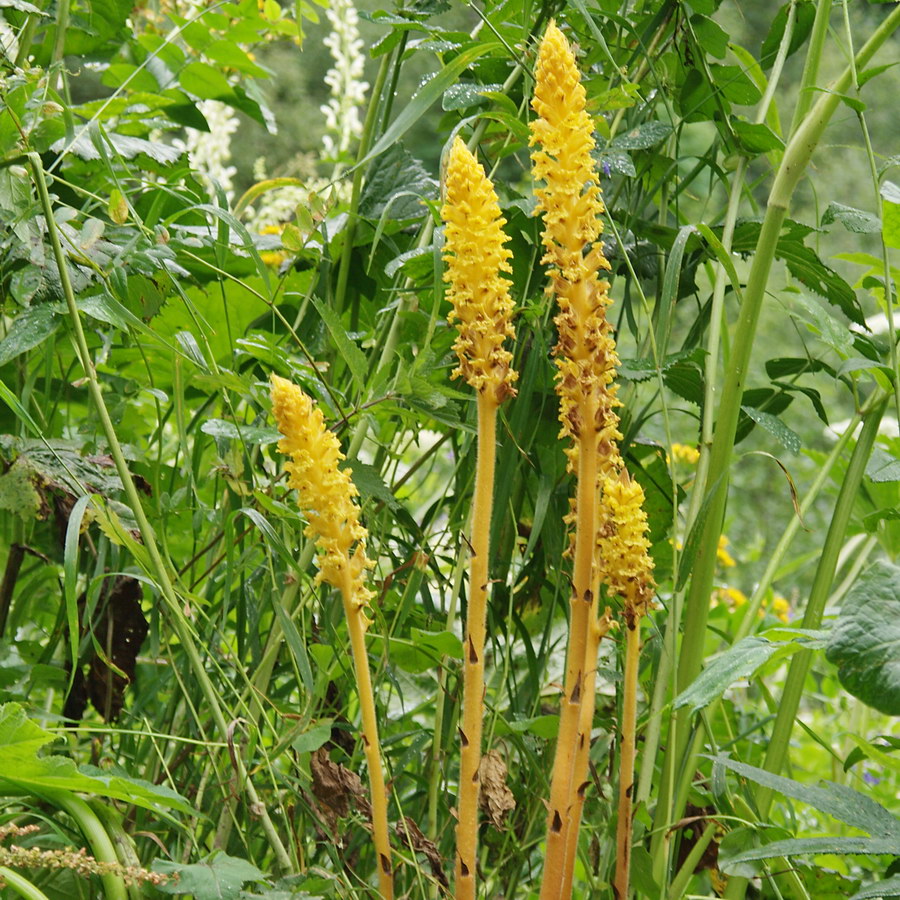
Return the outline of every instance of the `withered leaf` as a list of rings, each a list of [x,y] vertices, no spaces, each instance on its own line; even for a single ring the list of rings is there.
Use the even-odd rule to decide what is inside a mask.
[[[444,887],[449,887],[449,882],[443,869],[441,857],[435,844],[424,835],[411,817],[404,816],[402,821],[396,825],[396,832],[402,841],[415,853],[422,853],[426,858],[432,873],[436,880]]]
[[[366,815],[370,814],[369,804],[365,797],[365,789],[359,776],[342,765],[335,763],[329,758],[327,750],[323,747],[315,751],[311,756],[310,765],[312,776],[312,791],[330,828],[333,832],[339,818],[345,817],[349,814],[351,801]]]
[[[480,799],[480,807],[494,827],[501,828],[507,814],[516,807],[515,799],[507,784],[507,767],[499,751],[490,749],[482,758],[479,768],[479,774],[481,786]]]

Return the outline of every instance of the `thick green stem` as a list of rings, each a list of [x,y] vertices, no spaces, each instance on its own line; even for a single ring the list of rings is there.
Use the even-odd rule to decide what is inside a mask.
[[[840,491],[811,589],[802,623],[803,629],[816,629],[821,626],[822,616],[833,584],[839,554],[844,542],[849,521],[888,399],[879,393],[878,402],[865,414],[862,429],[841,486]],[[790,738],[803,694],[805,682],[813,659],[813,650],[802,650],[793,655],[763,765],[766,771],[776,774],[782,772],[789,750]],[[756,790],[756,802],[760,819],[765,821],[771,806],[773,795],[772,789],[761,786]],[[747,880],[735,877],[730,880],[725,896],[731,900],[740,900],[745,894]]]
[[[38,887],[8,867],[0,866],[0,884],[4,885],[26,900],[50,900]]]
[[[480,789],[479,768],[481,760],[484,702],[484,651],[487,615],[489,546],[496,452],[496,429],[497,403],[483,391],[477,399],[478,418],[477,461],[471,540],[472,553],[464,651],[464,680],[462,725],[460,729],[461,751],[458,802],[459,818],[457,827],[456,900],[472,900],[476,897],[477,873],[478,810]]]

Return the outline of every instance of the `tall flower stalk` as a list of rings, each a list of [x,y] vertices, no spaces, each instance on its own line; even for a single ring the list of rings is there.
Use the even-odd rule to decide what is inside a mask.
[[[298,491],[298,501],[308,520],[305,534],[317,544],[318,582],[326,583],[340,590],[349,633],[361,712],[363,744],[369,772],[374,842],[377,856],[380,893],[383,898],[393,898],[393,880],[387,816],[387,801],[372,685],[365,643],[365,633],[369,624],[366,609],[373,595],[365,585],[366,571],[374,565],[365,552],[366,530],[359,520],[359,509],[354,500],[358,492],[347,471],[337,467],[343,456],[336,436],[326,428],[322,413],[299,387],[280,377],[271,375],[271,390],[274,417],[283,436],[278,445],[280,451],[291,458],[286,464],[290,486]]]
[[[497,410],[505,398],[515,394],[513,384],[518,374],[511,368],[512,354],[503,346],[506,339],[514,336],[511,320],[513,304],[509,294],[510,282],[501,273],[511,271],[503,226],[506,221],[500,213],[496,194],[483,169],[458,136],[450,151],[446,180],[446,195],[441,214],[444,221],[447,294],[453,308],[450,319],[457,322],[458,336],[454,346],[459,362],[453,377],[462,377],[475,389],[477,398],[477,462],[470,545],[472,550],[464,657],[464,677],[457,835],[456,900],[474,900],[476,895],[478,819],[484,688],[484,653],[489,576],[489,543],[495,468]]]
[[[544,186],[535,189],[544,224],[542,261],[550,267],[550,293],[556,297],[558,341],[555,350],[562,436],[572,442],[566,449],[570,470],[577,474],[576,495],[568,521],[576,524],[573,554],[573,579],[564,688],[548,809],[547,853],[541,891],[541,900],[569,896],[587,769],[590,734],[594,708],[594,686],[598,643],[608,627],[608,614],[599,615],[600,575],[598,549],[601,521],[600,484],[621,470],[615,377],[618,360],[606,312],[609,303],[608,284],[601,273],[611,268],[602,251],[600,215],[604,212],[597,170],[590,152],[594,146],[592,121],[585,108],[585,93],[571,48],[561,31],[551,22],[541,43],[535,73],[536,84],[532,105],[537,116],[531,127],[533,175]]]
[[[637,696],[640,643],[640,622],[652,603],[655,587],[652,575],[653,563],[649,554],[648,524],[644,507],[644,493],[639,483],[632,480],[624,469],[618,478],[606,478],[603,487],[604,505],[608,511],[607,523],[601,533],[599,547],[604,572],[603,579],[610,593],[622,598],[626,641],[620,728],[619,788],[614,889],[617,900],[628,900],[632,835]]]

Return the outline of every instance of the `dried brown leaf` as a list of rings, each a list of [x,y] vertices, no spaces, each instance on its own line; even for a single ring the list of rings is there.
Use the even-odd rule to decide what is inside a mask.
[[[507,785],[508,770],[501,754],[496,750],[489,750],[482,758],[479,768],[479,774],[481,786],[480,797],[480,807],[494,827],[501,828],[508,813],[515,808],[516,804],[513,794]]]

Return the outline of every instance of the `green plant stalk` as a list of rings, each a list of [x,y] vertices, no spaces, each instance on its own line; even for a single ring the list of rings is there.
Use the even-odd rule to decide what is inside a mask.
[[[710,469],[704,485],[696,485],[709,499],[709,506],[686,602],[685,623],[676,681],[676,691],[683,691],[698,675],[702,664],[710,597],[714,578],[717,545],[721,531],[727,496],[728,473],[745,380],[759,316],[781,229],[794,190],[804,174],[818,142],[852,80],[852,69],[848,66],[827,93],[823,93],[789,140],[772,188],[738,317],[733,348],[722,390],[710,459]],[[864,66],[900,24],[900,9],[898,5],[882,22],[856,56],[855,66]],[[683,708],[674,715],[668,750],[676,761],[682,759],[688,742],[689,712]],[[658,819],[661,812],[668,820],[674,812],[658,808],[656,827],[666,824]]]
[[[350,640],[361,714],[363,743],[369,774],[373,835],[376,852],[380,895],[385,900],[393,900],[393,876],[387,812],[387,797],[381,758],[376,709],[365,641],[365,614],[354,593],[349,558],[342,572],[341,594]]]
[[[0,883],[14,891],[20,896],[26,900],[50,900],[45,894],[31,882],[23,877],[13,870],[5,866],[0,866]]]
[[[496,423],[498,406],[493,396],[480,392],[477,399],[478,430],[477,439],[477,462],[472,520],[471,544],[472,551],[464,649],[464,674],[458,807],[456,870],[456,900],[475,900],[477,883],[478,823],[481,751],[484,709],[484,654],[489,578],[489,548],[496,452]]]
[[[668,892],[666,896],[667,900],[680,900],[694,875],[696,867],[713,837],[717,826],[715,822],[709,822],[700,836],[686,857],[681,867],[672,881]]]
[[[112,864],[118,867],[120,863],[113,842],[97,815],[84,800],[70,792],[61,790],[45,790],[40,793],[51,803],[68,813],[76,823],[90,847],[92,854],[97,861]],[[108,872],[100,876],[106,900],[128,900],[128,894],[123,878],[119,874]]]
[[[87,801],[92,811],[98,816],[113,844],[117,858],[121,865],[128,867],[142,868],[141,861],[137,854],[131,837],[125,830],[121,818],[116,811],[98,798]],[[131,900],[141,900],[144,892],[139,884],[125,885]]]
[[[626,621],[626,645],[622,692],[622,712],[620,745],[618,815],[616,833],[617,856],[613,888],[616,900],[629,900],[631,854],[633,823],[633,800],[636,745],[638,669],[640,646],[640,617],[634,617],[633,621]]]
[[[832,587],[839,555],[849,521],[888,399],[880,390],[876,397],[877,401],[864,415],[862,429],[843,480],[808,600],[802,624],[803,629],[816,629],[820,627],[824,610]],[[762,768],[774,774],[780,774],[787,759],[791,734],[804,690],[804,685],[813,659],[813,650],[802,650],[793,655]],[[771,788],[759,786],[754,794],[760,819],[764,820],[768,815],[774,794]],[[735,877],[730,880],[725,896],[729,900],[739,900],[745,895],[747,880]]]
[[[149,557],[153,574],[171,613],[170,618],[178,638],[188,656],[192,672],[199,684],[223,739],[227,736],[228,727],[219,702],[219,697],[206,671],[190,629],[183,617],[169,573],[158,548],[153,530],[147,518],[106,406],[87,343],[53,214],[52,206],[40,156],[34,152],[25,156],[32,170],[66,301],[78,355],[88,382],[88,387],[130,508],[133,513]],[[273,847],[279,867],[286,872],[291,870],[290,858],[273,825],[264,804],[260,804],[254,788],[247,779],[242,778],[251,803],[259,810],[263,827]]]
[[[575,770],[586,670],[596,668],[596,662],[586,665],[586,652],[590,644],[591,615],[593,610],[593,566],[599,513],[597,491],[598,461],[596,450],[596,416],[593,410],[586,410],[581,419],[583,424],[578,443],[577,519],[566,670],[560,713],[560,723],[551,781],[547,823],[547,845],[541,889],[540,900],[557,900],[562,897],[566,880],[567,841],[577,841],[578,828],[572,821]]]
[[[800,87],[797,93],[797,104],[794,111],[790,129],[791,134],[795,133],[811,106],[817,85],[819,69],[824,53],[825,41],[827,36],[832,4],[830,0],[818,0],[810,41],[804,64]]]

